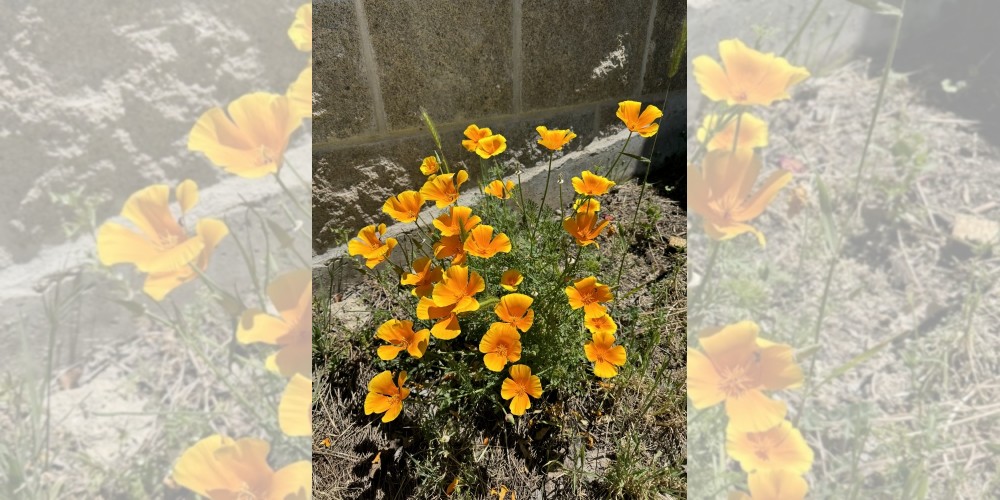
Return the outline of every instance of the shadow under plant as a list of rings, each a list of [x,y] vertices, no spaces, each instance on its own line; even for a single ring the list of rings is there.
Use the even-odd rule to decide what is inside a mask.
[[[399,366],[426,383],[409,385],[412,391],[399,418],[386,425],[363,413],[367,384],[377,372],[375,328],[392,317],[408,317],[400,305],[411,295],[391,273],[369,274],[360,285],[348,288],[335,285],[314,291],[314,366],[316,390],[313,419],[314,490],[317,498],[439,498],[455,486],[452,498],[484,498],[507,490],[536,498],[652,498],[685,496],[686,406],[684,397],[686,284],[686,214],[677,204],[664,196],[664,187],[652,185],[634,224],[616,224],[616,230],[635,238],[605,238],[599,251],[586,254],[576,265],[581,271],[614,276],[622,254],[627,256],[615,303],[619,342],[627,348],[628,360],[614,379],[596,379],[580,348],[585,337],[580,322],[547,311],[541,296],[536,301],[535,325],[525,338],[538,331],[552,339],[533,339],[532,369],[544,378],[544,392],[523,417],[507,413],[505,403],[498,398],[502,378],[484,370],[476,346],[464,336],[435,344],[435,350],[419,360],[406,357]],[[522,272],[526,276],[558,273],[565,234],[557,218],[547,211],[537,232],[544,247]],[[602,199],[602,212],[616,221],[631,221],[641,187],[632,182],[620,185]],[[494,198],[473,208],[499,231],[514,235],[514,253],[528,251],[527,242],[518,241],[516,226],[522,223],[520,212],[500,210]],[[525,263],[524,255],[491,258],[482,269],[486,281],[496,283],[511,258]],[[463,331],[484,331],[489,320],[484,316],[463,321]],[[343,260],[330,266],[332,274],[343,273],[354,261]],[[533,215],[537,207],[529,203],[524,212]],[[576,357],[565,358],[567,352],[580,352]]]

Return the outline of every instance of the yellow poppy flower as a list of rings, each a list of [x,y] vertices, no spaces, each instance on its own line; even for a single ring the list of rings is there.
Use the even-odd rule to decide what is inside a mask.
[[[485,290],[485,283],[481,276],[467,267],[459,265],[452,265],[445,273],[441,282],[435,285],[432,295],[435,306],[440,307],[455,306],[452,312],[456,313],[475,311],[479,309],[479,304],[474,295]]]
[[[727,438],[726,449],[729,456],[738,461],[745,472],[773,470],[784,470],[799,474],[805,474],[810,470],[814,457],[813,451],[808,445],[798,429],[794,428],[790,422],[783,420],[777,425],[762,432],[747,432],[738,430],[730,425],[726,430]]]
[[[733,150],[737,123],[739,124],[739,138],[736,148],[761,148],[768,145],[768,124],[750,113],[742,113],[742,118],[731,118],[722,129],[717,131],[708,142],[706,147],[707,151],[721,150],[728,151]],[[704,143],[712,131],[718,129],[721,116],[714,114],[710,114],[705,117],[701,128],[697,131],[697,137],[699,141]]]
[[[783,469],[772,469],[770,470],[763,470],[750,474],[748,478],[748,483],[750,494],[735,492],[729,494],[729,500],[803,500],[808,492],[808,484],[804,478],[792,471]]]
[[[510,269],[503,273],[500,284],[503,289],[509,291],[516,291],[518,286],[523,282],[523,276],[517,269]]]
[[[585,354],[588,360],[594,363],[594,374],[599,377],[604,378],[610,378],[615,376],[619,372],[616,367],[625,365],[626,359],[626,352],[624,346],[612,346],[616,339],[611,333],[605,332],[594,332],[592,335],[592,340],[584,345]]]
[[[536,129],[540,136],[538,143],[551,150],[560,150],[574,138],[578,136],[570,130],[549,130],[544,126],[538,126]]]
[[[440,166],[435,156],[428,156],[423,159],[420,168],[421,173],[427,176],[435,175],[440,170]]]
[[[438,320],[431,328],[430,333],[435,337],[444,340],[449,340],[458,336],[461,332],[456,313],[453,312],[455,308],[455,304],[450,305],[443,307],[436,306],[431,298],[427,297],[422,297],[419,301],[416,310],[417,318],[423,320]]]
[[[581,177],[573,177],[571,181],[576,192],[581,195],[598,196],[606,194],[610,188],[617,184],[616,183],[604,177],[594,174],[588,170],[581,172]]]
[[[534,312],[530,307],[533,302],[533,298],[523,294],[513,293],[501,297],[494,310],[495,314],[504,322],[509,324],[522,332],[526,332],[533,324]]]
[[[585,317],[591,317],[600,316],[606,314],[607,308],[601,304],[613,300],[613,295],[608,285],[602,284],[597,281],[596,277],[591,276],[577,281],[572,286],[565,289],[569,304],[573,310],[583,308],[585,313]]]
[[[488,258],[492,257],[498,253],[508,253],[512,250],[512,245],[508,236],[503,233],[498,233],[494,238],[493,234],[494,228],[488,225],[482,224],[472,229],[464,243],[465,252],[472,255],[483,258]]]
[[[475,124],[471,124],[465,129],[464,134],[467,139],[462,141],[462,145],[470,152],[476,152],[480,140],[493,135],[491,129],[487,128],[478,128]]]
[[[486,159],[500,154],[506,150],[506,140],[504,136],[497,134],[495,134],[479,140],[475,151],[481,158]]]
[[[395,238],[387,238],[383,243],[380,236],[384,236],[386,229],[386,224],[379,224],[378,226],[372,225],[362,228],[359,232],[357,237],[348,242],[348,249],[349,255],[353,256],[360,255],[366,259],[366,267],[373,268],[387,259],[398,242]]]
[[[531,374],[530,368],[526,365],[521,364],[511,365],[509,372],[510,376],[504,380],[501,389],[501,394],[502,398],[511,400],[510,407],[511,413],[518,416],[523,415],[531,405],[529,397],[540,398],[542,394],[542,387],[539,377]]]
[[[265,365],[269,370],[287,377],[297,373],[309,376],[311,370],[312,324],[312,277],[310,269],[300,269],[283,274],[274,279],[268,286],[267,293],[279,316],[273,316],[253,307],[243,313],[237,328],[236,337],[241,344],[262,343],[278,346],[279,350],[267,358]]]
[[[426,351],[429,341],[429,330],[425,329],[414,332],[412,321],[391,319],[384,323],[377,329],[376,336],[391,345],[380,346],[377,351],[379,358],[386,361],[395,359],[401,351],[406,350],[413,358],[421,358]]]
[[[297,10],[295,19],[288,31],[288,36],[298,50],[308,52],[312,50],[312,3],[301,5]]]
[[[619,105],[616,115],[626,126],[632,132],[638,133],[642,137],[651,137],[657,133],[659,124],[653,122],[662,117],[663,113],[656,105],[648,105],[640,114],[641,103],[636,101],[622,101]]]
[[[600,204],[599,200],[589,197],[584,198],[579,198],[574,201],[573,207],[574,212],[595,213],[600,211]]]
[[[762,53],[746,46],[742,41],[735,39],[719,41],[719,51],[722,62],[722,66],[709,56],[703,55],[692,60],[694,75],[704,95],[714,101],[724,101],[731,105],[760,105],[767,106],[775,101],[790,98],[789,91],[790,87],[810,77],[809,71],[802,67],[792,66],[787,60],[772,53]]]
[[[713,239],[726,240],[747,232],[754,234],[762,247],[767,241],[762,233],[747,222],[759,216],[775,197],[780,189],[791,181],[792,173],[782,170],[771,173],[757,193],[751,196],[750,191],[757,180],[761,167],[761,158],[750,149],[739,149],[735,152],[718,150],[707,153],[701,170],[688,166],[688,184],[689,208],[703,217],[705,231]]]
[[[588,317],[585,318],[585,327],[592,333],[606,333],[613,334],[617,331],[617,326],[611,316],[606,313],[600,316]]]
[[[438,241],[433,244],[433,250],[436,258],[441,259],[452,258],[452,264],[463,265],[466,263],[467,257],[464,247],[464,243],[459,235],[443,236]]]
[[[219,107],[210,109],[201,116],[189,133],[188,150],[204,153],[211,162],[228,172],[246,178],[256,178],[278,172],[291,134],[300,126],[301,118],[293,110],[287,96],[267,93],[250,93],[239,98],[228,105],[228,115]]]
[[[197,442],[185,451],[174,466],[171,476],[175,483],[201,496],[215,500],[229,499],[247,496],[258,499],[283,500],[290,497],[303,498],[311,491],[312,470],[310,461],[298,461],[275,471],[266,462],[271,447],[266,441],[249,438],[236,440],[220,435],[212,435]]]
[[[405,223],[414,222],[417,218],[422,207],[425,201],[422,195],[416,191],[408,190],[389,198],[382,207],[382,211],[390,216],[397,221]]]
[[[366,397],[365,404],[365,414],[384,413],[381,421],[385,423],[395,420],[402,411],[402,401],[408,397],[410,390],[403,386],[407,377],[407,372],[401,371],[398,377],[398,385],[394,383],[391,371],[386,370],[373,378],[369,383],[368,388],[369,392]]]
[[[404,272],[400,280],[401,285],[415,286],[411,293],[415,296],[420,297],[425,297],[431,294],[434,284],[440,281],[443,275],[443,269],[433,265],[432,259],[426,257],[422,257],[417,259],[412,263],[414,273]]]
[[[585,246],[592,244],[598,246],[596,239],[610,222],[609,220],[604,220],[596,212],[578,211],[574,215],[563,220],[563,227],[575,240],[578,245]]]
[[[489,370],[496,372],[501,372],[508,361],[515,362],[520,359],[522,349],[520,341],[520,335],[516,328],[506,323],[494,322],[481,340],[479,347],[480,352],[484,353],[484,363]]]
[[[508,199],[512,196],[512,192],[515,185],[513,181],[508,180],[504,182],[500,180],[495,180],[486,185],[483,190],[485,194],[493,196],[500,199]]]
[[[433,176],[427,180],[419,192],[427,199],[436,203],[437,208],[443,208],[457,201],[459,197],[459,190],[461,185],[468,180],[468,174],[465,170],[461,170],[456,173]]]
[[[472,215],[472,208],[461,206],[452,206],[433,221],[434,227],[438,229],[442,236],[464,236],[481,222],[480,217]]]
[[[311,379],[295,373],[289,381],[279,403],[278,412],[279,426],[284,434],[291,436],[308,436],[312,435],[311,422],[312,384]]]
[[[732,427],[739,430],[757,432],[766,430],[780,423],[786,416],[785,402],[773,400],[764,394],[763,390],[780,390],[799,386],[803,378],[801,368],[794,362],[792,348],[787,345],[772,343],[759,338],[759,326],[748,320],[719,328],[705,330],[699,334],[699,344],[705,353],[689,348],[687,357],[688,377],[688,394],[695,408],[704,409],[723,402]]]
[[[179,223],[180,219],[172,214],[169,207],[170,189],[167,185],[154,185],[135,192],[126,200],[120,215],[130,222],[136,230],[114,222],[107,222],[98,229],[97,240],[97,251],[99,260],[104,266],[126,263],[135,265],[139,271],[147,274],[143,289],[146,294],[158,301],[178,286],[196,278],[198,273],[190,266],[195,266],[204,271],[215,248],[228,233],[228,228],[222,221],[215,219],[202,219],[196,223],[193,236]],[[181,217],[197,204],[198,196],[197,184],[190,180],[185,180],[177,187],[175,195],[181,210]]]

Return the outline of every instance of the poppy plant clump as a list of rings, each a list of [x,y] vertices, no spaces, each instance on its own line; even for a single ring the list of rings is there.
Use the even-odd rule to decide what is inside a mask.
[[[405,190],[384,200],[383,213],[402,224],[411,224],[418,237],[409,242],[387,237],[384,222],[367,226],[347,245],[350,255],[362,258],[360,269],[399,291],[393,297],[401,302],[375,331],[372,355],[381,372],[370,380],[365,414],[382,414],[381,422],[391,422],[406,415],[409,406],[419,404],[417,412],[470,411],[461,401],[479,402],[483,383],[513,416],[527,415],[545,396],[546,378],[556,374],[559,381],[616,377],[627,365],[627,347],[633,326],[621,327],[611,315],[615,293],[590,270],[577,269],[579,261],[593,255],[614,222],[601,213],[601,199],[617,185],[611,178],[616,164],[594,167],[573,178],[569,200],[560,192],[559,216],[544,213],[549,177],[539,206],[527,207],[519,176],[504,178],[500,158],[507,150],[508,140],[494,128],[470,124],[462,133],[461,143],[470,158],[452,164],[438,148],[413,167],[425,178],[418,190]],[[662,112],[656,107],[625,100],[618,113],[630,133],[648,137],[656,134]],[[539,125],[537,144],[552,154],[572,146],[577,136],[572,130]],[[474,207],[459,202],[463,186],[472,179],[465,162],[479,163],[478,191],[482,201]],[[439,148],[441,139],[425,113],[424,118]],[[402,386],[408,376],[413,377],[414,393]],[[394,384],[393,373],[402,373]]]

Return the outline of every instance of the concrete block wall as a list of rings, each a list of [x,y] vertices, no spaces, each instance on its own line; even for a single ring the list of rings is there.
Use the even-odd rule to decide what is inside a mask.
[[[471,122],[507,136],[509,152],[501,157],[512,171],[517,163],[530,167],[546,156],[535,143],[534,127],[543,123],[551,128],[571,128],[580,136],[566,152],[582,149],[593,139],[621,128],[615,114],[619,100],[633,99],[661,105],[667,89],[682,91],[687,87],[684,70],[668,82],[667,69],[671,52],[679,41],[686,12],[685,0],[315,0],[314,5],[314,72],[313,221],[314,253],[320,253],[332,244],[333,228],[352,230],[382,219],[379,209],[386,198],[404,189],[419,189],[423,179],[417,168],[422,158],[432,153],[433,143],[420,118],[419,107],[426,108],[440,129],[449,162],[465,161],[474,175],[478,170],[478,158],[461,148],[462,131]]]

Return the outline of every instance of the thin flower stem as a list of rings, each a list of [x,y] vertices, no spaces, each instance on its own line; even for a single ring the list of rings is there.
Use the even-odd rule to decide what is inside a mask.
[[[813,330],[813,345],[818,345],[822,328],[822,324],[826,314],[828,301],[832,282],[839,260],[839,251],[833,256],[825,278],[824,288],[822,294],[819,308]],[[796,415],[792,424],[798,426],[798,422],[805,410],[807,401],[814,387],[810,387],[804,393],[801,404],[799,406],[800,410]],[[807,376],[805,378],[808,384],[813,378],[817,356],[814,354],[811,358]]]
[[[796,33],[780,54],[780,56],[785,57],[798,43],[805,30],[815,16],[824,0],[816,0],[812,8],[802,24],[799,27]]]
[[[539,209],[530,234],[530,247],[529,256],[533,257],[536,231],[539,224],[546,199],[550,181],[551,170],[554,152],[550,151],[545,187],[543,192],[543,196],[539,205]]]
[[[282,180],[277,172],[273,174],[273,176],[281,188],[303,215],[310,216],[310,211],[305,208]]]
[[[860,188],[860,184],[869,148],[878,117],[883,103],[884,95],[887,84],[891,71],[900,36],[903,18],[903,14],[905,11],[907,0],[902,0],[900,8],[901,14],[896,20],[894,32],[887,58],[882,74],[876,102],[866,133],[866,137],[858,167],[852,192],[856,198]]]
[[[652,163],[651,159],[647,164],[645,173],[641,187],[639,196],[632,218],[630,225],[632,229],[630,237],[626,240],[626,244],[634,238],[637,230],[636,225],[637,218],[644,196]],[[614,283],[613,288],[617,289],[619,284],[628,251],[623,251],[621,256],[618,271]],[[669,81],[663,103],[660,109],[666,109],[669,97]],[[655,151],[655,148],[659,133],[657,133],[652,142],[651,151]],[[663,120],[661,116],[660,123],[662,124]]]
[[[700,303],[706,292],[709,286],[717,260],[720,249],[722,244],[714,239],[710,241],[709,258],[705,270],[703,280],[696,293],[692,303]],[[702,316],[699,313],[697,317]]]
[[[612,164],[609,169],[606,177],[609,179],[614,180],[613,175],[616,167],[624,152],[627,148],[634,133],[630,130],[629,134],[623,146],[616,157],[615,161]]]

